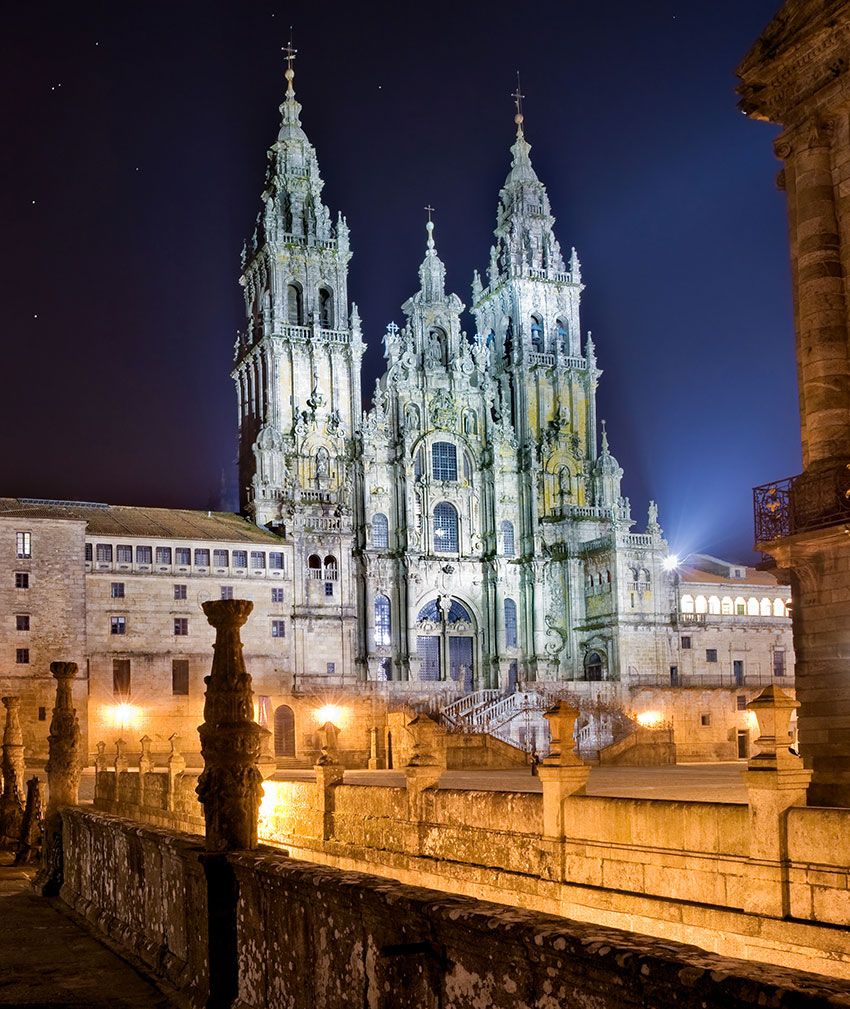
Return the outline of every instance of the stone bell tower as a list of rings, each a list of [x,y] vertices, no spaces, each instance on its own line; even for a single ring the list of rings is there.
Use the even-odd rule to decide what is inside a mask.
[[[301,104],[295,99],[293,61],[296,50],[287,47],[286,94],[280,109],[283,123],[270,151],[261,208],[253,235],[242,251],[242,283],[248,324],[236,343],[233,375],[238,397],[240,506],[243,513],[293,542],[293,628],[296,677],[337,680],[350,665],[356,631],[352,560],[355,495],[354,436],[361,414],[360,364],[365,349],[356,306],[348,304],[349,231],[341,213],[334,222],[322,198],[323,183],[315,150],[300,125]]]

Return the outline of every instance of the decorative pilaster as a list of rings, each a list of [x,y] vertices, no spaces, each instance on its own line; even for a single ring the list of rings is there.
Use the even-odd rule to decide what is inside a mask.
[[[253,698],[251,678],[246,669],[240,632],[253,607],[251,601],[234,599],[204,602],[203,610],[216,633],[211,673],[206,679],[204,722],[199,728],[202,755],[205,763],[196,791],[204,808],[207,850],[213,852],[250,849],[257,847],[257,823],[262,790],[262,777],[258,768],[260,727],[253,719]]]
[[[81,773],[80,754],[80,728],[72,696],[72,682],[78,670],[76,662],[51,662],[51,673],[57,682],[56,699],[49,730],[47,771],[48,801],[45,816],[43,857],[41,869],[33,881],[33,888],[44,897],[58,894],[63,880],[62,826],[60,810],[64,806],[77,805],[79,782]]]
[[[538,768],[538,775],[541,781],[543,793],[544,836],[561,839],[565,836],[564,801],[567,796],[584,795],[590,770],[574,751],[575,724],[580,711],[562,699],[544,714],[549,725],[550,737],[549,753]]]

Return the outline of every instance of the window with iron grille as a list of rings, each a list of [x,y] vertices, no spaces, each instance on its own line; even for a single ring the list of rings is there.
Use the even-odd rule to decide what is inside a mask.
[[[441,502],[436,507],[434,513],[434,548],[436,552],[458,552],[458,518],[456,509],[449,502]]]
[[[436,480],[457,482],[457,453],[455,444],[445,442],[435,442],[432,446],[432,476]]]
[[[129,697],[131,690],[131,664],[129,659],[113,659],[113,696],[125,698]]]
[[[93,549],[91,543],[85,543],[85,561],[90,563],[93,558]]]
[[[174,659],[172,662],[172,695],[188,696],[189,692],[189,661],[184,659]]]
[[[375,645],[379,647],[391,644],[391,606],[389,598],[386,595],[380,594],[375,597],[374,609],[375,625]]]

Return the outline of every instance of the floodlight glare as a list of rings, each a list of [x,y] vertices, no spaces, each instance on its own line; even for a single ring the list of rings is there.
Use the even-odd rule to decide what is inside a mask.
[[[679,564],[679,558],[677,554],[669,554],[663,561],[663,568],[667,571],[671,571],[677,568]]]

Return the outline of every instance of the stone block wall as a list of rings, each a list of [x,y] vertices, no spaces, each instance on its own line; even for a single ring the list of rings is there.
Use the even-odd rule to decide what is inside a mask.
[[[227,856],[238,885],[237,921],[238,1009],[468,1009],[670,1009],[736,1009],[758,1005],[826,1009],[850,1006],[847,985],[810,975],[726,959],[682,945],[433,891],[290,859],[268,848]],[[63,812],[66,875],[61,897],[100,931],[162,973],[199,1007],[209,993],[206,960],[209,933],[201,849],[193,839],[76,808]]]

